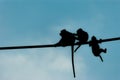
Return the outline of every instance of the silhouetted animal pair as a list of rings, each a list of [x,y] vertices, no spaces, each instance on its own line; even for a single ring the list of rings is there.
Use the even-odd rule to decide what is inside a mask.
[[[64,29],[60,31],[62,32],[60,32],[61,40],[55,45],[60,45],[64,47],[69,45],[74,46],[74,44],[77,44],[75,43],[79,44],[78,47],[73,51],[76,52],[81,45],[87,42],[88,42],[88,40],[89,36],[87,32],[80,28],[80,29],[77,30],[76,33],[72,33]],[[102,52],[106,53],[106,49],[104,49],[100,48],[97,38],[94,36],[93,35],[90,41],[89,40],[89,45],[92,49],[92,53],[95,55],[93,56],[100,57],[101,61],[103,61],[102,57],[100,55],[101,51]]]

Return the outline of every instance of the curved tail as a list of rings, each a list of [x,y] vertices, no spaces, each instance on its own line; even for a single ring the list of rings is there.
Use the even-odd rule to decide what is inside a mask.
[[[76,77],[75,73],[74,60],[74,45],[71,46],[72,56],[71,54],[72,60],[72,65],[74,78]]]

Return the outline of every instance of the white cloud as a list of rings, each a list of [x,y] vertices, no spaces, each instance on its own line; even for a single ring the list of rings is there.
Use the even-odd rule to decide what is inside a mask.
[[[68,56],[64,55],[64,51],[57,50],[53,51],[52,49],[46,49],[46,51],[43,51],[44,53],[43,52],[36,49],[37,50],[31,50],[25,51],[25,53],[20,54],[20,52],[13,54],[12,51],[7,53],[1,54],[0,57],[0,80],[62,80],[68,80],[73,77],[72,73],[71,60]],[[81,71],[86,72],[84,68],[81,67],[85,67],[85,65],[84,61],[81,60],[79,64],[78,63],[78,62],[74,64],[77,64],[76,70],[80,70],[79,71],[75,71],[77,72]],[[29,54],[25,54],[26,52],[31,53]],[[56,52],[58,53],[55,53]],[[82,73],[81,74],[82,76]]]

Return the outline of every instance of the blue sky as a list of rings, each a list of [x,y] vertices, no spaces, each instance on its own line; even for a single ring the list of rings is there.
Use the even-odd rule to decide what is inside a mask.
[[[106,38],[119,37],[120,35],[119,28],[120,30],[120,1],[118,0],[62,0],[8,0],[0,0],[0,46],[23,45],[45,44],[49,44],[58,42],[60,38],[59,33],[61,29],[67,29],[68,31],[75,32],[78,28],[82,28],[89,33],[89,36],[95,35],[98,39],[101,38]],[[74,79],[73,77],[71,63],[71,56],[70,47],[62,48],[56,48],[36,49],[18,50],[4,51],[0,51],[0,80],[119,80],[120,78],[120,65],[119,63],[120,41],[116,41],[114,42],[110,42],[101,44],[101,47],[108,49],[107,54],[102,54],[103,58],[104,58],[104,62],[102,63],[99,58],[95,58],[92,54],[91,50],[89,46],[83,46],[77,51],[75,55],[76,75],[77,77]]]

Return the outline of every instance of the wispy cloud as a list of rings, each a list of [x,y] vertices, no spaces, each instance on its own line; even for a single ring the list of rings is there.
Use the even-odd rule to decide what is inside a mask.
[[[2,80],[59,80],[63,79],[63,80],[67,80],[73,76],[72,73],[71,58],[67,57],[70,55],[66,56],[65,54],[66,54],[64,51],[58,50],[46,49],[46,50],[42,52],[42,51],[35,49],[37,50],[31,50],[25,51],[25,53],[17,52],[14,54],[11,52],[7,52],[10,54],[0,54],[0,67],[1,65],[0,71],[1,69],[0,75],[1,73],[0,78]],[[79,65],[76,65],[80,67],[80,68],[77,67],[77,72],[81,71],[84,72],[85,70],[85,69],[81,67],[86,67],[84,61],[81,60],[81,62],[79,64],[77,63],[79,62],[75,63]],[[30,54],[24,54],[27,53],[27,52]],[[82,76],[82,73],[81,74]],[[63,78],[64,76],[64,79]]]

